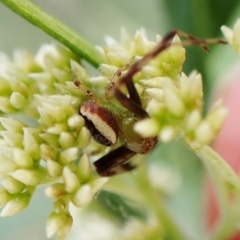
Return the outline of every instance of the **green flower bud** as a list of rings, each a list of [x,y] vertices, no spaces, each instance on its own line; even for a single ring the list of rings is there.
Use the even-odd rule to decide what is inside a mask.
[[[4,113],[10,113],[15,112],[15,110],[13,106],[12,106],[8,97],[1,97],[0,95],[0,111],[2,111]]]
[[[59,143],[58,139],[59,139],[58,135],[47,133],[42,133],[44,134],[40,134],[40,136],[46,143],[55,147],[59,147]]]
[[[2,210],[1,214],[1,217],[11,216],[16,214],[20,212],[25,209],[28,205],[30,200],[30,195],[27,193],[22,193],[17,195],[13,198],[7,202],[7,203]]]
[[[65,150],[60,153],[58,161],[63,165],[68,164],[69,164],[74,161],[78,158],[79,151],[78,148],[70,148]]]
[[[153,137],[157,135],[160,129],[158,124],[155,120],[151,118],[146,118],[148,119],[144,119],[138,122],[134,125],[134,131],[135,131],[141,135],[143,137]]]
[[[29,154],[25,151],[21,149],[17,148],[16,147],[13,151],[13,159],[16,164],[21,168],[31,168],[33,164],[33,160]]]
[[[63,149],[65,149],[70,148],[76,146],[76,142],[75,138],[72,133],[68,132],[61,132],[61,133],[59,137],[59,143]]]
[[[0,208],[4,206],[9,201],[11,196],[7,190],[2,188],[1,190],[0,188]]]
[[[13,178],[9,176],[2,180],[2,182],[1,182],[3,186],[8,192],[12,194],[16,194],[21,193],[25,186],[20,182]]]
[[[48,159],[51,160],[57,160],[59,152],[58,154],[58,152],[57,148],[54,147],[50,145],[45,144],[41,144],[40,147],[40,154],[43,159],[48,160]]]
[[[25,151],[35,160],[39,160],[40,156],[40,146],[38,142],[39,141],[40,143],[40,139],[37,139],[36,138],[34,132],[29,128],[23,128],[24,135],[23,142],[23,146]],[[38,134],[38,138],[39,138],[39,135],[40,131]]]
[[[22,148],[23,136],[22,134],[14,132],[2,131],[1,133],[3,137],[8,144],[9,146],[13,147],[17,147]]]
[[[106,183],[109,179],[108,177],[102,177],[100,178],[99,178],[95,180],[91,183],[92,189],[92,193],[93,195],[97,193]]]
[[[64,213],[60,213],[52,212],[49,217],[47,221],[46,227],[47,237],[50,238],[52,237],[60,231],[62,227],[63,227],[66,220],[66,214]]]
[[[88,128],[84,127],[78,132],[77,137],[78,147],[81,149],[87,147],[90,143],[91,137],[90,132],[86,129]]]
[[[159,137],[162,143],[163,142],[169,142],[173,140],[176,136],[177,135],[177,131],[175,127],[171,126],[164,126],[161,131]]]
[[[77,207],[84,207],[90,203],[93,197],[92,188],[89,184],[84,184],[75,192],[72,198],[72,203]]]
[[[202,121],[200,125],[199,125],[195,131],[195,137],[198,142],[204,144],[209,144],[214,138],[215,136],[215,132],[214,134],[213,130],[210,125],[207,121]]]
[[[82,117],[79,115],[74,115],[68,119],[67,122],[69,128],[73,130],[80,131],[81,129],[84,125],[84,121],[83,117]]]
[[[90,180],[92,173],[92,166],[90,161],[87,155],[85,153],[80,159],[79,164],[78,162],[77,174],[79,177],[81,182],[88,182],[86,181]]]
[[[12,118],[10,118],[0,117],[0,121],[3,126],[7,131],[12,132],[22,133],[22,129],[27,125],[19,121]]]
[[[54,161],[50,160],[48,160],[46,161],[47,165],[47,168],[46,166],[49,176],[53,178],[60,177],[60,176],[62,172],[63,166],[58,163]]]
[[[33,170],[35,169],[19,169],[15,171],[11,174],[12,177],[28,186],[36,186],[42,182],[45,177],[46,174],[44,170],[39,168],[40,169]]]
[[[24,108],[26,106],[27,102],[26,98],[24,96],[17,92],[13,92],[10,97],[10,102],[13,107],[19,110]]]
[[[57,184],[54,184],[51,186],[45,189],[45,193],[47,197],[48,196],[50,198],[54,199],[58,199],[66,194],[66,191],[64,185],[60,183],[55,183]]]
[[[63,176],[63,181],[65,186],[65,190],[70,193],[73,193],[74,192],[79,188],[80,184],[79,180],[76,174],[68,167],[64,167],[63,170],[62,174]]]

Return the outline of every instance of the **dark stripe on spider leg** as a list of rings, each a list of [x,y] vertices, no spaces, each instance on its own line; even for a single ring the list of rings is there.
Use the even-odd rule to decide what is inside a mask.
[[[123,94],[119,88],[115,88],[114,91],[116,97],[121,104],[127,109],[131,112],[138,116],[142,118],[145,118],[149,117],[148,113],[141,107],[142,106],[133,101],[129,98]]]
[[[94,164],[99,175],[104,176],[110,176],[115,175],[122,172],[127,171],[134,169],[134,165],[133,167],[130,163],[127,163],[128,160],[136,154],[136,153],[128,149],[123,146],[120,147],[112,151],[95,162],[94,163]]]

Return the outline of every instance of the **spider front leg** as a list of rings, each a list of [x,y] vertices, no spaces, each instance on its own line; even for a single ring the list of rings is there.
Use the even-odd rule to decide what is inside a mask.
[[[122,173],[128,171],[132,170],[136,167],[134,166],[128,162],[129,159],[135,155],[137,154],[123,146],[120,147],[110,152],[95,162],[94,163],[94,164],[99,175],[104,176],[111,176]]]

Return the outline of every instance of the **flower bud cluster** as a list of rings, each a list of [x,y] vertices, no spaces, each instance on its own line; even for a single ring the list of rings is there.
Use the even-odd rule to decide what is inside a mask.
[[[1,214],[1,216],[11,216],[21,211],[26,208],[36,187],[45,180],[46,171],[40,164],[40,145],[42,140],[39,136],[40,130],[28,127],[26,124],[11,118],[2,118],[0,120],[1,125],[0,138],[0,175],[2,180],[1,183],[3,187],[0,191],[1,207],[3,207]]]
[[[13,118],[5,117],[0,117],[0,174],[2,189],[0,189],[0,207],[2,207],[1,216],[11,216],[23,210],[27,207],[36,188],[47,184],[46,195],[55,200],[53,211],[50,215],[47,224],[47,235],[50,237],[57,234],[61,240],[72,227],[72,218],[68,208],[70,204],[80,207],[86,206],[106,182],[108,178],[100,178],[92,174],[93,170],[90,159],[84,154],[85,148],[89,145],[91,151],[96,149],[96,144],[90,144],[90,133],[84,125],[84,120],[79,114],[79,106],[86,96],[84,92],[79,91],[72,81],[75,75],[79,81],[85,81],[88,77],[87,71],[76,62],[76,56],[64,47],[55,44],[53,45],[44,45],[34,57],[27,53],[19,51],[15,53],[13,62],[2,56],[1,62],[5,63],[0,66],[1,99],[5,99],[1,104],[0,111],[4,113],[15,112],[25,113],[35,118],[36,122],[31,120],[31,124],[38,127],[30,127],[26,124]],[[24,95],[26,101],[17,109],[15,104],[21,104],[21,99],[15,96]],[[25,57],[23,61],[20,61],[20,56]],[[14,101],[15,105],[11,105]]]
[[[66,48],[58,44],[44,44],[39,50],[35,56],[32,56],[29,52],[18,50],[13,53],[13,61],[3,54],[0,57],[0,112],[5,113],[26,112],[28,115],[36,117],[36,106],[33,95],[37,93],[44,94],[52,94],[57,93],[55,83],[62,83],[70,80],[69,73],[67,75],[66,70],[70,70],[70,59],[74,60],[77,59],[75,55]],[[54,76],[58,74],[58,79]]]
[[[217,135],[222,125],[227,112],[220,101],[214,104],[205,118],[203,115],[203,99],[202,78],[200,74],[194,71],[188,76],[181,72],[182,66],[185,59],[185,50],[182,46],[179,37],[175,36],[172,41],[172,45],[161,53],[155,58],[138,73],[134,77],[135,86],[139,94],[144,107],[149,114],[151,118],[143,120],[135,124],[135,131],[144,137],[148,137],[159,136],[159,140],[163,142],[168,142],[179,136],[192,143],[205,144],[209,144]],[[122,31],[121,42],[119,43],[108,37],[106,47],[98,48],[106,62],[100,69],[102,73],[110,79],[113,75],[116,67],[124,65],[133,56],[135,56],[135,61],[139,59],[151,50],[157,44],[148,40],[143,30],[138,32],[132,41],[125,31]],[[162,38],[158,37],[158,40]]]

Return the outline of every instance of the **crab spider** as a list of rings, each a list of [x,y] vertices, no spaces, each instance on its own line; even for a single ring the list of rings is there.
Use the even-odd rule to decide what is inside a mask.
[[[139,60],[132,63],[133,59],[128,63],[116,71],[105,92],[105,98],[110,101],[111,97],[114,96],[125,109],[132,113],[129,117],[120,118],[118,114],[101,105],[98,100],[94,98],[93,94],[89,90],[85,89],[85,93],[88,95],[89,99],[80,106],[79,113],[85,120],[85,124],[95,141],[106,146],[112,146],[116,144],[119,138],[122,145],[93,163],[94,164],[99,175],[104,176],[110,176],[134,169],[136,167],[127,160],[137,154],[147,154],[153,149],[157,142],[157,137],[152,137],[144,138],[134,131],[133,127],[136,122],[149,117],[148,113],[146,111],[142,106],[141,100],[133,82],[133,76],[138,72],[147,64],[159,54],[170,47],[172,39],[177,34],[186,40],[182,41],[183,45],[200,45],[205,51],[209,51],[207,44],[214,43],[226,44],[226,41],[215,39],[200,40],[179,30],[175,30],[170,32],[149,52]],[[84,87],[75,77],[74,80],[74,84],[79,88]],[[121,90],[124,85],[129,93],[127,97]],[[128,71],[124,74],[121,73],[126,70]]]

